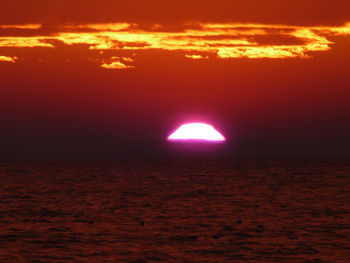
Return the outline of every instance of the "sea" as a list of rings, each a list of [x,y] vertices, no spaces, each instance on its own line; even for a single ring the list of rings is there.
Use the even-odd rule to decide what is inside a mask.
[[[292,159],[227,159],[169,160],[121,160],[39,161],[0,161],[0,262],[102,262],[133,262],[137,263],[154,262],[330,262],[350,262],[350,160]]]

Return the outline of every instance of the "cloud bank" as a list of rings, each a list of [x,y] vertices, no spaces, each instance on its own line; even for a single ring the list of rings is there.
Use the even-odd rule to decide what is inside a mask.
[[[138,24],[124,23],[67,25],[57,26],[48,30],[39,24],[17,25],[0,25],[0,52],[5,54],[0,61],[16,62],[10,57],[5,55],[6,50],[20,48],[49,48],[54,49],[59,45],[63,44],[67,46],[82,45],[92,52],[97,51],[102,52],[109,51],[115,54],[107,60],[101,56],[99,63],[102,68],[111,69],[126,69],[135,68],[134,59],[126,55],[131,51],[137,56],[138,52],[150,50],[163,50],[169,52],[182,52],[185,58],[197,60],[206,59],[235,59],[240,58],[257,59],[266,58],[273,59],[296,58],[311,58],[314,52],[325,52],[330,50],[334,41],[329,40],[335,36],[350,36],[350,23],[340,26],[304,26],[264,24],[225,24],[203,23],[198,22],[181,25],[175,30],[171,30],[162,25],[157,24],[146,27]]]

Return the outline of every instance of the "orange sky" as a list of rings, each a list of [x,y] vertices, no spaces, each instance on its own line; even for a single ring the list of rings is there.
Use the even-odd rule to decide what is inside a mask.
[[[142,152],[154,142],[161,144],[169,131],[183,121],[208,121],[217,126],[228,138],[231,146],[241,152],[290,152],[302,155],[314,152],[315,146],[324,143],[324,152],[344,153],[350,144],[348,137],[350,130],[350,107],[348,101],[350,97],[350,3],[346,1],[222,1],[36,1],[6,1],[0,1],[0,120],[2,125],[0,140],[4,142],[13,141],[14,136],[25,137],[76,136],[90,138],[81,143],[88,149],[93,136],[111,136],[128,148],[130,143],[136,152]],[[5,157],[12,144],[8,143],[0,155]],[[22,149],[18,145],[12,149]]]

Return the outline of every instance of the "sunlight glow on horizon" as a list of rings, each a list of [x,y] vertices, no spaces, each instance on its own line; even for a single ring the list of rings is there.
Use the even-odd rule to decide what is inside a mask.
[[[184,140],[207,141],[221,142],[226,140],[224,136],[222,135],[211,125],[203,123],[187,123],[189,124],[184,124],[180,126],[177,130],[170,135],[166,138],[170,141]]]

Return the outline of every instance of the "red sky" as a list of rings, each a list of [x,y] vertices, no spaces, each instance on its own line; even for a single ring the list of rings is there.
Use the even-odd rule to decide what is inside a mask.
[[[309,155],[321,153],[328,155],[350,154],[350,110],[350,1],[336,1],[127,1],[2,1],[0,3],[0,140],[3,146],[0,157],[41,156],[78,156],[88,149],[92,156],[113,156],[124,151],[146,154],[150,149],[163,148],[169,131],[183,122],[191,120],[208,121],[222,131],[229,140],[229,152],[265,155]]]

